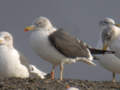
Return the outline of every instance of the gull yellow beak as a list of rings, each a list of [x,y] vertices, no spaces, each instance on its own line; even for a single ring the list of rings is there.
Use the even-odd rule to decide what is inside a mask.
[[[107,50],[108,46],[107,44],[103,44],[103,50]]]
[[[119,27],[120,27],[120,24],[114,24]]]
[[[24,30],[24,32],[30,31],[35,29],[35,25],[33,25],[26,27]]]

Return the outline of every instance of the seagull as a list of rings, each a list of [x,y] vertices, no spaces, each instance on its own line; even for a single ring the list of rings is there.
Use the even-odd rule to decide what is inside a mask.
[[[34,74],[38,76],[42,79],[46,79],[45,78],[47,74],[47,73],[44,72],[40,70],[34,65],[30,64],[29,67],[31,74]]]
[[[27,65],[26,61],[24,61],[25,58],[24,57],[19,51],[14,48],[13,43],[13,38],[11,34],[7,32],[3,31],[1,32],[0,33],[0,77],[4,77],[3,78],[7,77],[11,77],[24,78],[28,78],[29,76],[29,71],[26,65]]]
[[[113,76],[112,78],[112,82],[116,82],[115,75],[116,77],[116,73],[120,73],[120,58],[119,58],[120,56],[119,51],[120,53],[119,49],[120,45],[119,42],[120,44],[119,38],[120,40],[120,30],[119,26],[120,26],[119,24],[115,24],[115,22],[112,18],[108,18],[108,17],[100,21],[99,25],[100,25],[101,32],[100,34],[100,38],[97,44],[97,47],[95,47],[101,49],[103,48],[105,50],[111,50],[115,51],[115,55],[113,54],[97,55],[97,59],[98,58],[100,59],[98,60],[101,65],[102,66],[106,69],[112,72]]]
[[[54,79],[55,74],[54,76],[55,67],[59,65],[60,67],[60,80],[63,80],[63,76],[64,64],[69,64],[74,63],[78,61],[81,61],[91,65],[96,65],[93,61],[93,56],[90,54],[103,54],[107,52],[108,51],[102,50],[97,50],[93,48],[89,48],[87,44],[81,40],[79,40],[72,36],[68,33],[63,30],[64,29],[59,28],[55,28],[52,24],[48,18],[40,16],[41,17],[37,17],[34,21],[33,24],[29,26],[24,29],[25,33],[27,31],[33,31],[30,36],[30,43],[33,50],[43,59],[47,61],[52,64],[51,79]]]
[[[46,73],[43,72],[38,69],[33,65],[28,63],[28,59],[20,52],[14,48],[13,42],[13,38],[11,34],[9,32],[3,31],[1,32],[0,33],[0,77],[12,77],[23,78],[34,77],[34,75],[38,75],[41,79],[45,79]]]

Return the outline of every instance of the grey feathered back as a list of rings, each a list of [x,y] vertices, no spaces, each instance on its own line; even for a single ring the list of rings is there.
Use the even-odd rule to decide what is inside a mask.
[[[52,45],[54,45],[55,48],[65,56],[72,58],[81,57],[89,57],[88,51],[87,44],[86,44],[82,41],[78,40],[74,37],[70,35],[66,32],[65,33],[63,29],[60,29],[52,33],[49,37],[49,39]]]

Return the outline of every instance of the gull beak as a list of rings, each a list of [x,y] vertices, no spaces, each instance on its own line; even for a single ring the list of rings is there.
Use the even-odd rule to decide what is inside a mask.
[[[30,25],[32,26],[27,26],[24,30],[24,32],[30,31],[35,29],[35,25]]]
[[[120,27],[120,24],[114,24],[119,27]]]
[[[104,43],[103,46],[103,50],[107,50],[108,46],[108,45]]]

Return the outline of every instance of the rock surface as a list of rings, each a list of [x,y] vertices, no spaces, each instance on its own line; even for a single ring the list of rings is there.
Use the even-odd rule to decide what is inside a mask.
[[[80,90],[120,90],[120,83],[113,83],[110,81],[90,81],[84,80],[86,81],[80,80],[76,80],[66,79],[62,81],[56,80],[52,80],[48,79],[42,80],[38,78],[30,78],[26,79],[14,78],[5,78],[7,79],[0,78],[0,90],[66,90],[66,85],[69,85],[75,87],[80,88]]]

